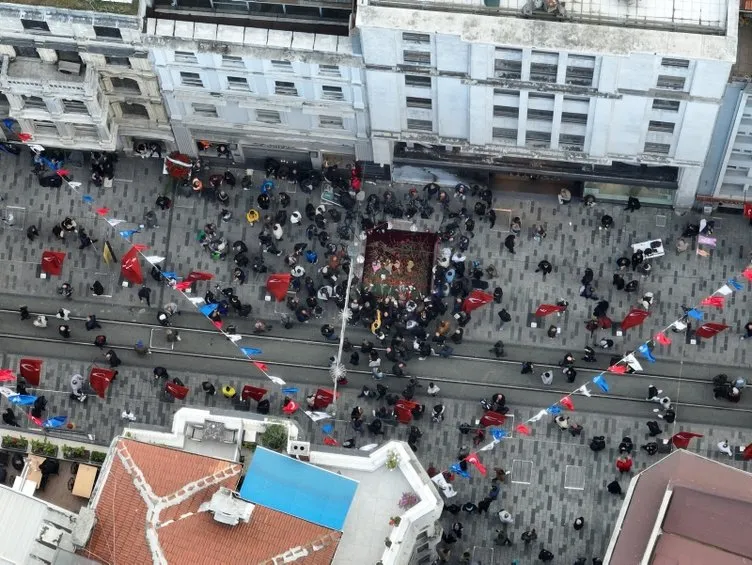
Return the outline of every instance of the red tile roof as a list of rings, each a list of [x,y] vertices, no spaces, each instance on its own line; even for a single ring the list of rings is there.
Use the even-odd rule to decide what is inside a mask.
[[[199,508],[222,486],[235,490],[242,468],[234,463],[122,438],[117,442],[111,468],[105,477],[95,508],[97,522],[88,545],[81,553],[105,563],[129,563],[146,565],[153,561],[153,551],[160,552],[169,564],[232,565],[269,564],[273,558],[302,547],[309,554],[294,561],[294,565],[330,565],[337,547],[341,533],[259,505],[253,509],[250,522],[229,526],[215,522],[210,512],[200,512]],[[149,533],[156,543],[149,544]]]

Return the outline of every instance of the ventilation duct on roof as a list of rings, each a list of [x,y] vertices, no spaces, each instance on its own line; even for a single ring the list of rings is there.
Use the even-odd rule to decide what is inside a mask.
[[[241,521],[248,523],[255,505],[242,499],[234,492],[222,486],[212,497],[209,501],[201,505],[198,511],[207,511],[212,513],[215,521],[226,525],[235,526]]]

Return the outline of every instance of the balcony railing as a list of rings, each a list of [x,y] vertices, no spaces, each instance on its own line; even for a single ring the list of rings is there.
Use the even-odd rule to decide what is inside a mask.
[[[57,63],[43,63],[35,59],[17,58],[13,60],[4,55],[0,75],[0,85],[5,93],[29,96],[69,97],[77,100],[96,97],[98,92],[97,72],[91,66],[85,66],[81,74],[67,74],[59,71]]]

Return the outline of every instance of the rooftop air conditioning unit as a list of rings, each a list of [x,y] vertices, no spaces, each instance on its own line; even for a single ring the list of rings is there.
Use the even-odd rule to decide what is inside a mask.
[[[289,441],[287,451],[289,455],[296,456],[308,457],[310,454],[310,443],[301,441]]]
[[[58,71],[65,74],[76,75],[80,74],[81,67],[80,63],[73,62],[62,60],[58,61]]]

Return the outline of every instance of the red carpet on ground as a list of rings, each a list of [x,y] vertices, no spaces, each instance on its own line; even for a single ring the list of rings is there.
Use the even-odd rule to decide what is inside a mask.
[[[430,233],[421,233],[398,230],[372,230],[367,237],[363,281],[364,285],[372,285],[373,292],[378,296],[390,295],[402,300],[424,296],[430,293],[432,270],[437,240],[437,235]]]

